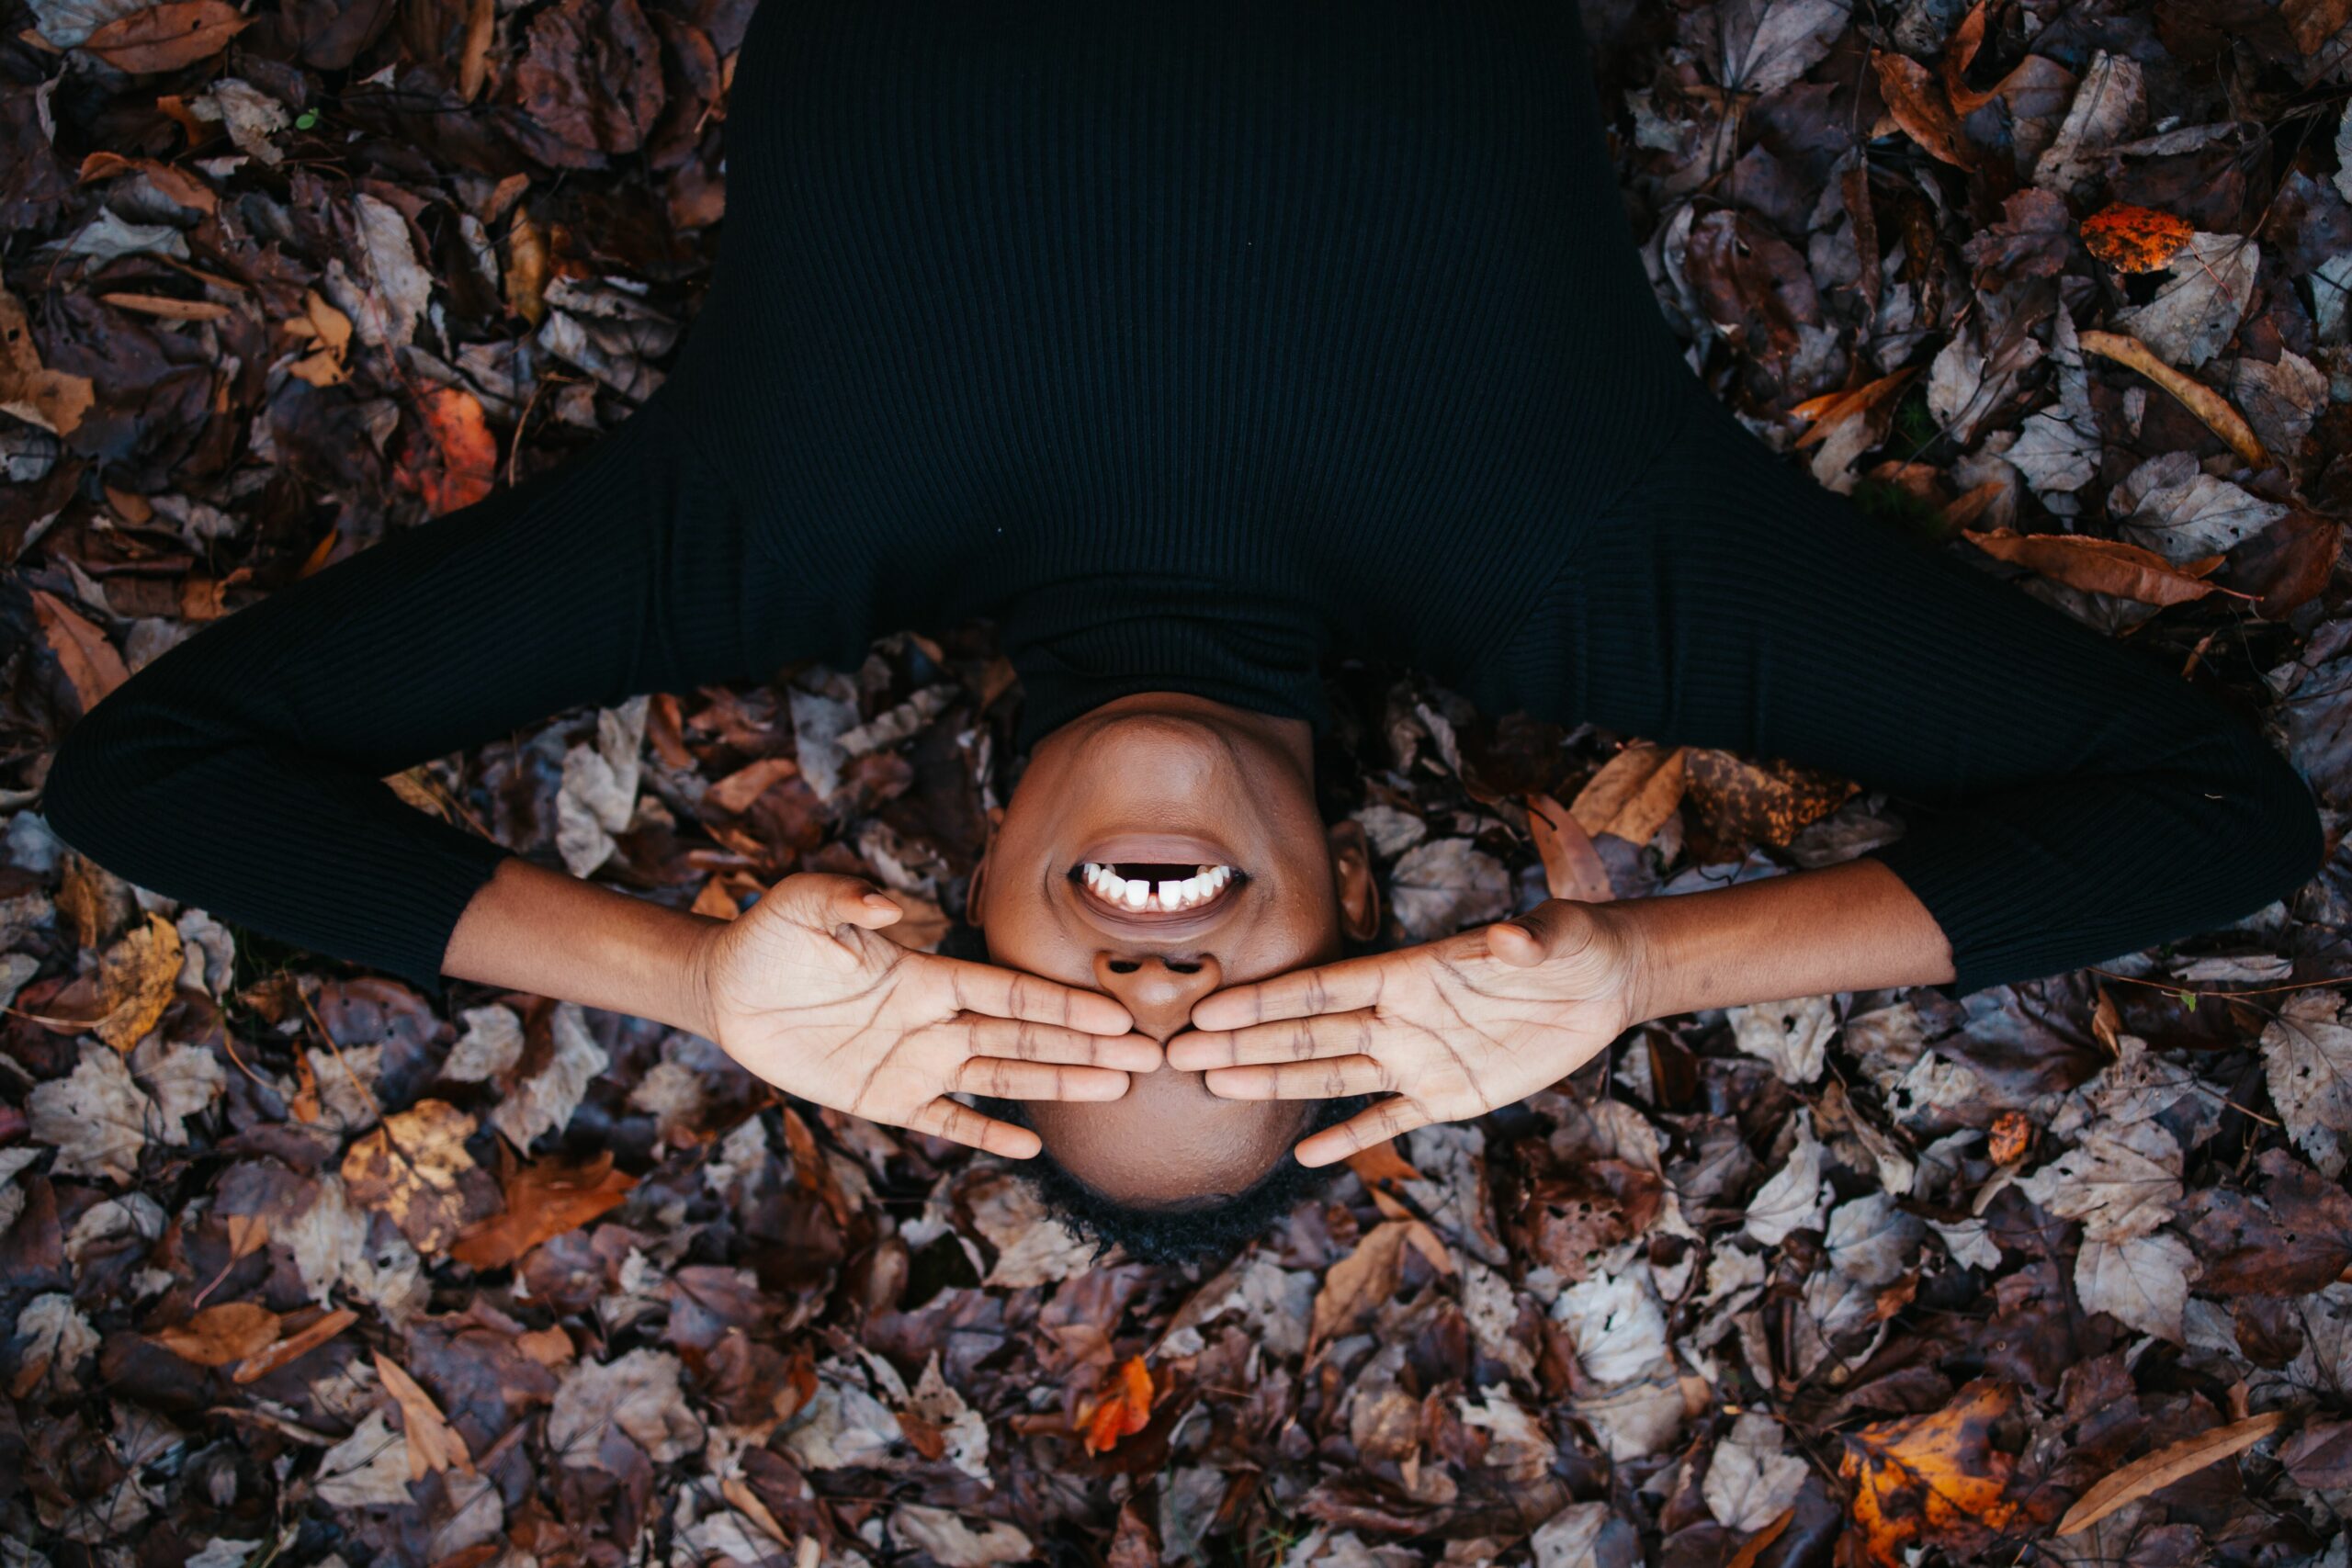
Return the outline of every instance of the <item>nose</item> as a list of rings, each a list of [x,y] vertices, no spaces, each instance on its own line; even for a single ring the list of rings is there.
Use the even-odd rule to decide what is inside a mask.
[[[1167,959],[1156,954],[1124,954],[1102,952],[1094,958],[1093,970],[1099,985],[1128,1010],[1139,1032],[1160,1043],[1187,1025],[1193,1006],[1219,987],[1221,972],[1216,957],[1204,954],[1195,959]]]

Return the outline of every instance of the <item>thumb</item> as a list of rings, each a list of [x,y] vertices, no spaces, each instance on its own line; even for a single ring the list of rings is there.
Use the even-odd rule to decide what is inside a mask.
[[[1559,949],[1563,938],[1569,934],[1570,928],[1585,915],[1572,900],[1548,899],[1523,914],[1487,929],[1488,953],[1499,961],[1516,967],[1532,967],[1541,964]]]
[[[831,874],[804,873],[784,878],[772,888],[766,897],[778,901],[778,914],[793,922],[825,931],[842,923],[875,930],[899,920],[904,911],[867,879]]]

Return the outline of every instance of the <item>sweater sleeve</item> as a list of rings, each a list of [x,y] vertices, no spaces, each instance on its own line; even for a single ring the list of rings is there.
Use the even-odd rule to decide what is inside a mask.
[[[132,883],[297,945],[390,972],[438,996],[445,945],[467,903],[510,850],[405,806],[383,781],[388,774],[483,742],[571,706],[769,671],[798,653],[807,627],[792,599],[799,588],[657,396],[592,447],[516,487],[392,536],[200,631],[141,670],[75,724],[56,754],[43,791],[43,812],[65,841]]]
[[[1668,743],[1690,743],[1816,767],[1885,791],[1905,820],[1905,837],[1873,852],[1928,909],[1951,944],[1956,976],[1936,989],[1948,998],[2058,973],[2234,922],[2310,881],[2323,861],[2323,829],[2310,787],[2254,727],[2140,649],[2119,643],[1957,557],[1869,517],[1762,443],[1697,385],[1683,425],[1620,499],[1578,531],[1566,566],[1496,664],[1507,705]]]

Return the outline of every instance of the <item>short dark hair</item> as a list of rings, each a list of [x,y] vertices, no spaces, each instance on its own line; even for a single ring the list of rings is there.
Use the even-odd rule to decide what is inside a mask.
[[[1340,1167],[1308,1168],[1286,1152],[1262,1178],[1242,1191],[1201,1201],[1143,1204],[1114,1200],[1077,1177],[1043,1150],[1037,1156],[1012,1167],[1036,1190],[1046,1210],[1097,1246],[1097,1257],[1114,1244],[1137,1261],[1163,1265],[1223,1259],[1263,1233],[1297,1202],[1321,1189]],[[1316,1101],[1300,1136],[1340,1123],[1372,1103],[1371,1095],[1358,1095]],[[978,1105],[986,1114],[1023,1126],[1029,1125],[1022,1102],[980,1096]]]

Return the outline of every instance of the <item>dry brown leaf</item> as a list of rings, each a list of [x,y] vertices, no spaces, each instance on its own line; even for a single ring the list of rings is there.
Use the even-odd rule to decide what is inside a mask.
[[[796,761],[788,757],[765,757],[753,761],[708,785],[703,800],[728,813],[740,814],[748,808],[756,798],[779,780],[797,775],[799,770]]]
[[[473,1473],[473,1463],[461,1436],[450,1426],[431,1396],[397,1363],[379,1350],[373,1353],[373,1363],[386,1389],[400,1405],[406,1441],[410,1480],[421,1479],[425,1473],[454,1468],[466,1474]]]
[[[464,1176],[478,1168],[464,1143],[477,1130],[477,1119],[445,1101],[425,1099],[406,1111],[385,1116],[381,1124],[351,1145],[340,1172],[355,1203],[383,1210],[420,1253],[430,1255],[447,1246],[476,1215],[469,1213]]]
[[[2150,1453],[2107,1476],[2086,1492],[2060,1520],[2053,1532],[2060,1536],[2074,1534],[2132,1502],[2185,1477],[2248,1449],[2276,1429],[2283,1418],[2283,1412],[2271,1411],[2187,1438]]]
[[[95,400],[95,389],[89,378],[43,368],[23,307],[14,295],[0,289],[0,410],[62,436],[73,434]]]
[[[179,70],[220,53],[237,34],[258,18],[243,16],[223,0],[168,0],[162,4],[116,18],[92,31],[81,47],[118,69],[131,73],[158,73]]]
[[[128,1053],[153,1028],[173,999],[183,964],[181,939],[174,925],[151,911],[145,926],[130,931],[99,960],[98,983],[106,1014],[91,1026],[91,1032],[119,1052]]]
[[[1973,167],[1975,161],[1936,76],[1917,62],[1897,52],[1872,51],[1871,59],[1885,102],[1897,125],[1923,149],[1939,160],[1964,169]]]
[[[125,292],[110,292],[98,295],[100,301],[122,310],[168,320],[206,321],[222,320],[231,313],[229,306],[210,301],[183,299],[166,296]]]
[[[1309,1354],[1332,1336],[1346,1330],[1394,1295],[1401,1280],[1405,1248],[1408,1246],[1422,1255],[1439,1274],[1452,1273],[1454,1266],[1446,1247],[1424,1222],[1414,1219],[1389,1219],[1364,1234],[1352,1253],[1331,1266],[1315,1300],[1311,1314]]]
[[[548,277],[549,258],[546,237],[523,206],[516,205],[509,228],[507,265],[503,281],[507,308],[520,315],[535,328],[544,321],[548,309],[544,295]]]
[[[126,156],[117,152],[99,151],[85,155],[76,176],[82,184],[132,173],[143,175],[155,188],[181,207],[209,213],[218,210],[218,195],[202,179],[152,158]]]
[[[1666,747],[1651,742],[1636,741],[1609,760],[1578,793],[1569,808],[1571,817],[1590,836],[1608,831],[1638,845],[1647,843],[1679,805],[1686,786],[1684,750]]]
[[[358,1320],[356,1313],[349,1309],[336,1309],[322,1314],[313,1321],[253,1354],[236,1367],[231,1380],[236,1384],[247,1384],[295,1361],[331,1340]],[[243,1215],[231,1218],[232,1226]]]
[[[1689,803],[1712,832],[1725,844],[1758,842],[1785,845],[1808,825],[1831,813],[1860,790],[1854,782],[1780,761],[1758,761],[1714,749],[1685,748]]]
[[[2136,369],[2185,405],[2251,466],[2258,469],[2270,467],[2274,461],[2242,415],[2219,393],[2168,366],[2135,336],[2086,329],[2078,334],[2082,349]]]
[[[279,1314],[254,1302],[229,1302],[207,1307],[192,1315],[187,1323],[153,1333],[153,1339],[181,1359],[208,1368],[220,1368],[243,1360],[272,1345],[278,1337],[281,1323]]]
[[[2018,564],[2068,586],[2153,604],[2165,605],[2197,600],[2216,591],[2216,585],[2202,579],[2223,562],[2225,556],[2211,556],[2177,565],[2141,547],[2086,535],[2020,535],[2007,529],[1982,532],[1962,528],[1962,536],[1995,558]]]
[[[30,594],[44,637],[85,712],[130,678],[126,665],[107,637],[60,599],[44,590],[33,589]],[[10,407],[6,412],[21,413],[21,410]]]
[[[1546,890],[1552,897],[1586,902],[1611,901],[1615,895],[1605,865],[1588,834],[1570,811],[1548,795],[1532,794],[1524,797],[1531,837],[1545,873]]]
[[[506,1188],[504,1212],[467,1230],[448,1249],[451,1258],[480,1269],[506,1267],[545,1240],[582,1225],[620,1203],[637,1180],[614,1168],[609,1149],[586,1161],[572,1163],[557,1157],[521,1167]]]

